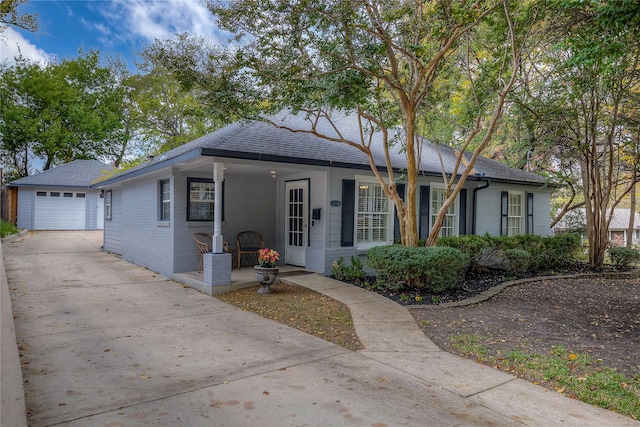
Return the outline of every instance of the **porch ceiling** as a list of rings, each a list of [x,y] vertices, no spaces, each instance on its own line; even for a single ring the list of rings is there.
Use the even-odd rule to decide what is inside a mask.
[[[309,166],[282,163],[223,158],[215,158],[203,156],[198,158],[177,164],[176,167],[180,172],[190,171],[196,173],[212,173],[214,161],[224,163],[225,173],[229,174],[248,175],[254,175],[256,176],[265,175],[271,176],[275,170],[276,175],[285,175],[291,173],[296,173],[302,171],[309,170]]]

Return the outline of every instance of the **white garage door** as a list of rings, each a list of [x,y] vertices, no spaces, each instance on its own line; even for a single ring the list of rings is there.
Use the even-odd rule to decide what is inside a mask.
[[[80,192],[48,191],[37,191],[35,200],[34,215],[34,230],[77,230],[86,229],[86,193]]]

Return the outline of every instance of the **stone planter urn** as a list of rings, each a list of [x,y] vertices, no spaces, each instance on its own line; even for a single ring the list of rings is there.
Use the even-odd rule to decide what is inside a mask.
[[[256,279],[261,285],[257,292],[259,294],[267,294],[272,292],[270,285],[274,283],[279,273],[279,267],[262,267],[258,265],[255,265],[254,268]]]

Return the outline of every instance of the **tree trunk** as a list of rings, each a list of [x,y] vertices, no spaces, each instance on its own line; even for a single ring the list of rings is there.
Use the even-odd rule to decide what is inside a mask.
[[[635,220],[636,206],[636,184],[635,181],[632,185],[630,195],[630,214],[628,227],[627,231],[626,248],[633,248],[633,241]]]
[[[581,163],[585,203],[585,213],[589,244],[589,263],[591,268],[596,269],[601,269],[604,265],[605,256],[608,243],[608,234],[607,205],[609,200],[608,196],[604,198],[601,183],[600,172],[598,168],[594,166],[592,158]]]
[[[417,200],[416,193],[418,173],[416,153],[415,136],[415,115],[412,108],[407,118],[406,141],[407,173],[407,183],[405,195],[405,201],[406,207],[405,216],[405,220],[403,225],[405,230],[405,237],[404,246],[417,246],[418,242],[417,211]]]

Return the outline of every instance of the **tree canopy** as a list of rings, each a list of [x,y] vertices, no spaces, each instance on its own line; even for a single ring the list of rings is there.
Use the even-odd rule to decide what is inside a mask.
[[[18,58],[16,65],[4,65],[0,73],[0,134],[2,138],[2,149],[6,156],[15,160],[13,164],[19,176],[27,176],[31,171],[29,161],[34,155],[44,160],[43,169],[78,158],[98,158],[108,152],[108,147],[121,142],[122,113],[120,106],[121,96],[118,86],[109,70],[99,65],[99,54],[92,51],[71,60],[64,60],[56,64],[41,65]]]
[[[637,106],[640,83],[640,43],[636,34],[640,18],[640,6],[637,2],[585,1],[566,0],[553,2],[552,12],[544,22],[546,36],[535,50],[530,51],[523,72],[524,85],[513,95],[520,108],[515,113],[521,123],[525,123],[525,152],[532,152],[534,157],[541,159],[570,185],[574,196],[567,199],[562,214],[574,207],[585,205],[589,245],[589,257],[592,267],[602,267],[608,242],[608,230],[613,210],[638,180],[638,137]]]
[[[315,125],[320,121],[332,122],[333,113],[356,115],[362,132],[359,140],[337,139],[360,150],[369,157],[372,170],[398,210],[403,244],[417,245],[416,182],[420,171],[421,130],[447,120],[448,126],[441,126],[431,136],[455,145],[460,155],[456,172],[447,178],[447,195],[429,239],[429,244],[436,243],[444,216],[495,130],[504,106],[504,101],[514,83],[520,56],[540,4],[534,1],[477,1],[472,4],[442,0],[398,2],[387,0],[365,1],[357,0],[305,1],[240,1],[227,3],[207,2],[222,29],[234,34],[237,42],[228,47],[215,47],[207,52],[178,50],[163,51],[165,62],[184,84],[199,86],[205,93],[203,98],[212,111],[225,111],[244,118],[260,119],[284,109],[306,113],[310,119],[307,132],[326,138]],[[408,183],[404,199],[397,193],[395,176],[388,157],[385,165],[375,165],[368,136],[375,131],[383,133],[385,149],[405,153],[408,167],[404,175]],[[391,138],[389,129],[403,128],[402,138]],[[462,156],[466,149],[473,151],[471,158],[463,161]]]
[[[3,0],[0,3],[0,33],[2,33],[7,27],[12,26],[24,29],[30,31],[35,32],[39,29],[38,20],[38,14],[29,14],[25,13],[21,14],[17,11],[19,6],[28,2],[28,0]]]

